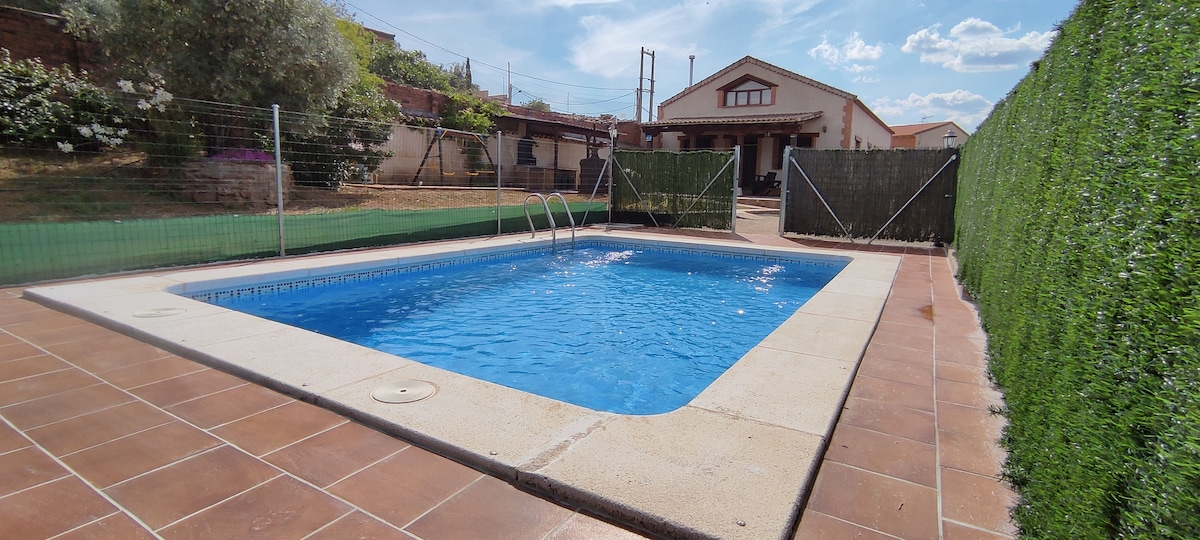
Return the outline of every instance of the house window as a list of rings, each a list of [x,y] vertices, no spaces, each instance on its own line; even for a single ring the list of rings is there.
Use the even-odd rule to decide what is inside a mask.
[[[723,106],[730,107],[769,105],[773,103],[773,90],[770,86],[754,80],[747,80],[739,84],[724,90]]]

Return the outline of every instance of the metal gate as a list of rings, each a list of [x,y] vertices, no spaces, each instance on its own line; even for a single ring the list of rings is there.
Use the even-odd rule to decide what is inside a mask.
[[[736,204],[734,193],[736,183],[738,148],[733,151],[634,151],[622,150],[614,153],[613,164],[610,221],[648,224],[656,226],[695,227],[729,230],[733,229]]]
[[[957,149],[923,150],[816,150],[787,147],[785,151],[784,188],[781,197],[781,232],[864,239],[869,243],[880,238],[908,241],[951,242],[954,234],[954,203],[958,162]]]

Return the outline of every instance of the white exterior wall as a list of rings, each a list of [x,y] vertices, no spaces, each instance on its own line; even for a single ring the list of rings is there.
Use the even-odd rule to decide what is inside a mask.
[[[861,137],[862,141],[861,149],[875,148],[880,149],[891,149],[892,132],[884,126],[874,120],[868,111],[855,101],[853,107],[852,134],[850,148],[854,148],[854,136]]]

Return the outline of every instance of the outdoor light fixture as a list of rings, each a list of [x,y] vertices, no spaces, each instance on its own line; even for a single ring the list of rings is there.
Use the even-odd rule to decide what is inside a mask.
[[[944,148],[951,148],[955,146],[956,135],[953,129],[949,129],[943,137],[944,144]]]

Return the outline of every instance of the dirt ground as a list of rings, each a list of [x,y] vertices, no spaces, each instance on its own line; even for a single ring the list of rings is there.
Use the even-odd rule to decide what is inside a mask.
[[[77,221],[103,219],[152,218],[240,213],[274,213],[274,207],[255,208],[212,203],[199,203],[182,199],[166,189],[160,175],[139,166],[139,156],[129,154],[71,155],[55,153],[0,155],[0,223]],[[394,210],[417,210],[493,206],[497,204],[496,188],[419,187],[415,186],[346,184],[334,190],[300,186],[293,187],[284,212],[298,214],[377,209]],[[501,206],[521,205],[531,193],[523,189],[507,188],[501,191]],[[564,193],[568,202],[587,202],[591,193]]]

